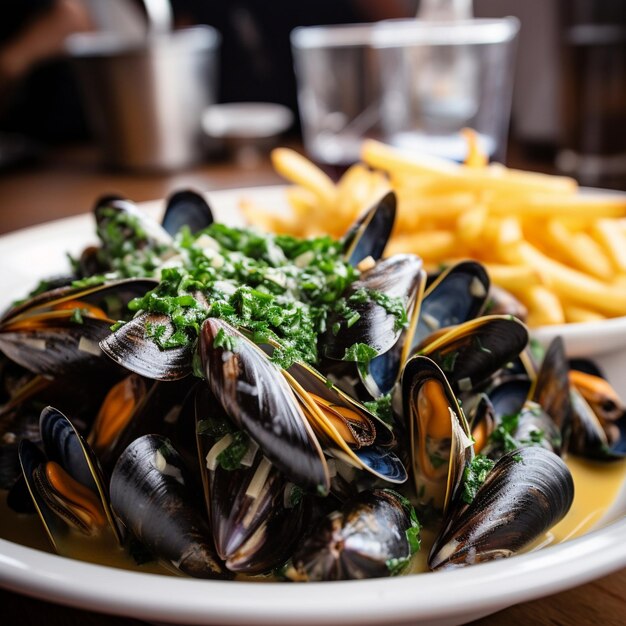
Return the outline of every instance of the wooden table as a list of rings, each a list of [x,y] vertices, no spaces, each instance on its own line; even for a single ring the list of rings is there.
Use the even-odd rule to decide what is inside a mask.
[[[179,173],[156,175],[135,175],[104,172],[98,169],[95,152],[89,149],[74,149],[57,153],[36,167],[0,174],[0,234],[41,222],[89,211],[98,196],[105,193],[119,193],[137,201],[161,198],[182,187],[191,187],[204,191],[215,189],[274,184],[281,182],[266,159],[253,169],[242,170],[229,163],[207,164]],[[589,584],[543,599],[519,605],[473,623],[482,626],[562,626],[594,624],[609,626],[623,626],[626,622],[626,569]],[[27,598],[18,594],[0,590],[0,622],[4,625],[38,625],[45,621],[47,626],[75,625],[88,626],[138,626],[142,622],[71,609]],[[523,166],[527,164],[515,161],[514,166]],[[455,595],[451,589],[451,603]]]

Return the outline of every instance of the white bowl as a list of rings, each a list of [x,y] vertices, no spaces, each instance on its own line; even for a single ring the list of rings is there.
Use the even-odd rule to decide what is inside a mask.
[[[599,528],[580,538],[536,552],[460,570],[376,580],[301,584],[202,581],[122,571],[62,558],[0,539],[0,584],[8,589],[81,608],[163,622],[193,624],[281,625],[346,624],[355,625],[384,624],[388,626],[416,624],[445,625],[464,623],[520,602],[547,595],[581,584],[626,566],[626,491],[624,487],[618,500],[602,521]],[[0,308],[25,293],[42,275],[67,270],[65,250],[76,253],[95,238],[91,216],[80,216],[46,224],[0,237],[0,255],[5,269],[0,276]],[[241,221],[235,208],[243,195],[268,206],[284,204],[282,188],[271,187],[210,193],[209,199],[219,219],[233,223]],[[626,372],[626,355],[623,351],[616,356],[614,365]],[[160,203],[151,203],[144,208],[156,215],[160,209]],[[605,355],[600,355],[600,364],[606,366]]]

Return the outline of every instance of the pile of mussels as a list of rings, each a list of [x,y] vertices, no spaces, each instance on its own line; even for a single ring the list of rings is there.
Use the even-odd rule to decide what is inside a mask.
[[[55,548],[64,553],[77,532],[96,537],[109,532],[124,548],[147,553],[183,573],[196,577],[227,578],[237,573],[274,575],[294,580],[330,580],[387,576],[407,571],[413,553],[420,548],[420,526],[429,525],[437,535],[427,561],[431,569],[463,566],[509,556],[530,544],[566,515],[572,503],[575,485],[561,456],[566,452],[604,461],[623,457],[626,447],[624,408],[603,375],[588,362],[567,363],[560,339],[553,342],[539,365],[528,345],[528,332],[508,300],[492,289],[483,266],[467,260],[428,277],[417,255],[382,256],[395,216],[395,198],[391,193],[362,215],[340,243],[345,260],[361,272],[347,290],[369,289],[403,301],[408,322],[399,326],[387,308],[370,298],[360,303],[356,322],[319,336],[320,360],[315,366],[297,360],[283,369],[272,360],[275,342],[253,343],[251,334],[216,317],[204,321],[192,346],[161,349],[147,333],[150,324],[169,325],[167,313],[140,311],[114,331],[110,329],[129,301],[156,287],[155,278],[132,278],[95,284],[72,282],[104,271],[98,247],[87,248],[75,265],[75,273],[7,311],[0,320],[2,395],[0,410],[0,488],[9,489],[8,503],[19,512],[37,511]],[[97,203],[94,214],[99,228],[106,228],[112,212],[127,215],[140,225],[143,238],[166,248],[182,224],[198,233],[214,220],[204,200],[192,192],[181,192],[170,198],[162,225],[152,221],[126,200],[108,196]],[[377,355],[367,363],[344,362],[346,347],[357,343],[373,346]],[[218,463],[224,451],[246,442],[236,464]],[[375,411],[388,402],[385,420]]]

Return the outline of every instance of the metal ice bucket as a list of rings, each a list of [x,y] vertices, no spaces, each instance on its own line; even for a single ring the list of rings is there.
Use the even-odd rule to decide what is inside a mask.
[[[120,169],[147,170],[169,170],[184,167],[200,160],[204,153],[203,134],[201,123],[202,112],[215,101],[218,53],[220,34],[210,26],[199,26],[169,33],[151,34],[141,41],[130,42],[110,33],[93,33],[77,34],[67,38],[66,47],[78,74],[90,124],[103,152],[106,165]]]

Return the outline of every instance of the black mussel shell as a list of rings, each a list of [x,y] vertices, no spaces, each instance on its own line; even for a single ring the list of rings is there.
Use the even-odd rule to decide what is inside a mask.
[[[461,483],[464,469],[473,456],[471,435],[464,413],[460,407],[443,371],[428,357],[417,355],[408,360],[402,375],[402,395],[403,413],[408,423],[414,479],[418,504],[423,507],[432,507],[436,510],[447,511]]]
[[[344,236],[342,243],[345,258],[348,263],[355,266],[367,257],[372,257],[375,261],[381,258],[391,233],[395,219],[397,200],[394,192],[389,192],[361,215]]]
[[[513,451],[506,454],[497,462],[478,491],[473,501],[448,522],[444,530],[436,539],[429,557],[429,568],[434,569],[459,567],[511,556],[535,540],[564,517],[570,508],[574,498],[574,484],[568,468],[558,456],[542,447],[534,446]]]
[[[484,316],[459,325],[424,346],[418,353],[429,357],[439,365],[456,393],[472,391],[477,388],[502,367],[520,355],[528,341],[528,330],[518,319],[503,316]]]
[[[127,214],[134,224],[140,227],[142,241],[136,244],[140,246],[144,245],[170,247],[172,242],[172,237],[162,226],[139,209],[134,202],[114,195],[107,195],[98,199],[94,207],[94,213],[98,233],[105,232],[110,218],[110,212]],[[129,227],[125,233],[125,239],[130,240],[137,236],[137,229]],[[107,237],[101,237],[105,250]]]
[[[486,310],[490,315],[510,315],[519,319],[523,322],[527,322],[528,312],[526,307],[514,296],[506,290],[496,285],[492,284],[490,287]]]
[[[389,313],[384,307],[370,298],[365,298],[364,301],[350,304],[350,308],[359,314],[359,318],[350,327],[341,313],[331,316],[327,323],[329,329],[323,339],[323,352],[326,357],[337,360],[344,360],[346,349],[357,343],[362,343],[372,347],[381,355],[391,349],[397,342],[402,330],[395,315]],[[413,255],[395,255],[377,263],[373,268],[365,272],[360,279],[351,285],[346,295],[348,299],[359,290],[374,291],[392,298],[400,298],[406,307],[412,295],[416,293],[421,274],[422,260]]]
[[[156,435],[146,435],[132,442],[117,461],[111,477],[111,503],[114,510],[126,527],[154,555],[170,563],[176,568],[191,576],[203,578],[223,577],[224,571],[215,554],[208,526],[197,507],[197,500],[182,460],[166,438]]]
[[[230,418],[256,442],[272,464],[293,482],[309,490],[327,493],[329,488],[328,469],[318,442],[285,378],[280,371],[261,350],[240,333],[222,320],[210,318],[203,323],[200,339],[200,353],[208,384]],[[231,349],[227,349],[222,341],[218,346],[216,339],[219,333],[233,344]]]
[[[192,370],[193,344],[188,344],[171,348],[161,349],[154,340],[146,336],[146,329],[148,324],[158,325],[166,327],[165,337],[173,332],[173,326],[169,317],[163,314],[143,312],[101,340],[100,346],[104,354],[123,367],[144,377],[157,380],[168,381],[178,380],[191,374]]]
[[[191,233],[194,234],[206,228],[212,224],[214,220],[212,212],[208,204],[201,194],[191,190],[182,190],[175,193],[168,199],[165,212],[162,221],[163,228],[172,236],[176,235],[181,229],[184,226],[188,227]]]
[[[571,415],[570,386],[569,379],[569,369],[563,342],[560,337],[556,337],[550,344],[544,358],[531,393],[531,399],[538,403],[551,418],[560,430],[565,441],[567,441],[569,434]]]
[[[293,554],[293,568],[287,575],[294,580],[314,581],[360,579],[391,576],[394,572],[394,568],[408,563],[412,552],[407,533],[416,523],[411,521],[411,513],[403,499],[393,491],[377,489],[372,491],[365,491],[345,503],[343,507],[322,519]]]
[[[485,269],[480,263],[473,261],[461,261],[442,272],[432,284],[428,286],[423,298],[417,327],[412,342],[413,349],[417,346],[432,333],[444,328],[464,323],[479,316],[486,306],[490,285],[489,277]]]

